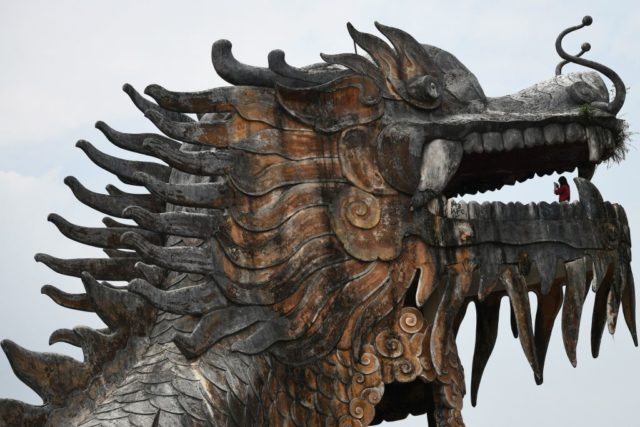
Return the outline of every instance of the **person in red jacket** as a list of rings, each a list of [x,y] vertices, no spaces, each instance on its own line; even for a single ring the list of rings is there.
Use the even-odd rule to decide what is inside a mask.
[[[554,194],[559,195],[559,202],[570,201],[570,188],[568,182],[564,176],[560,176],[558,182],[554,182]]]

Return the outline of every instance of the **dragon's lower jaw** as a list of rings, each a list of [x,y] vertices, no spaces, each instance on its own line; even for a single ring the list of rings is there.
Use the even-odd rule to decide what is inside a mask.
[[[427,208],[435,218],[436,228],[451,231],[442,235],[456,236],[453,240],[439,242],[442,268],[439,285],[427,287],[418,285],[415,291],[417,307],[421,307],[426,323],[434,324],[430,347],[435,369],[447,351],[446,337],[457,332],[467,304],[474,301],[478,318],[471,387],[472,401],[475,406],[480,379],[496,340],[500,299],[506,295],[511,302],[513,334],[518,337],[538,383],[542,382],[544,361],[554,321],[562,308],[562,332],[565,349],[572,364],[576,365],[576,352],[582,308],[590,286],[596,295],[591,333],[592,355],[597,357],[605,324],[611,333],[615,331],[620,305],[634,342],[638,345],[635,321],[635,292],[630,266],[630,238],[626,215],[621,206],[604,201],[596,187],[585,179],[575,178],[581,200],[571,203],[508,203],[485,203],[433,200]],[[537,294],[537,313],[532,321],[529,292]]]
[[[596,293],[590,335],[593,358],[598,356],[603,333],[607,324],[610,333],[615,333],[620,307],[635,344],[638,345],[635,321],[635,291],[630,265],[630,239],[626,216],[621,206],[604,201],[596,187],[585,179],[575,178],[580,200],[572,203],[541,203],[537,204],[456,202],[445,198],[432,200],[424,210],[430,212],[424,219],[443,235],[455,236],[454,240],[431,241],[432,247],[439,246],[436,257],[440,263],[440,268],[421,268],[419,275],[433,275],[433,280],[417,280],[405,299],[405,311],[418,307],[429,332],[422,347],[435,372],[436,381],[428,384],[418,380],[406,383],[395,382],[376,409],[376,421],[401,419],[410,414],[418,414],[432,411],[438,391],[438,378],[445,378],[452,372],[446,365],[456,350],[452,337],[456,336],[470,301],[476,305],[476,335],[470,387],[472,405],[476,405],[481,378],[496,343],[501,301],[507,295],[511,308],[511,326],[514,336],[518,338],[538,384],[542,384],[544,364],[553,326],[557,317],[561,317],[562,338],[567,355],[574,367],[577,362],[576,349],[583,306],[590,287]],[[533,316],[530,298],[530,292],[536,293],[537,307]],[[409,400],[403,396],[421,396],[421,399]]]

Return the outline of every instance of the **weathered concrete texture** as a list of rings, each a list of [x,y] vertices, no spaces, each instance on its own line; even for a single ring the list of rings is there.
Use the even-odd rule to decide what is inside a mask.
[[[82,327],[54,331],[50,340],[82,347],[84,362],[49,353],[33,353],[8,340],[1,343],[17,376],[43,397],[42,407],[9,400],[0,400],[0,424],[15,426],[281,426],[368,425],[426,412],[431,426],[461,426],[465,379],[456,348],[455,336],[470,302],[476,304],[477,332],[471,378],[472,404],[476,403],[481,377],[496,342],[501,297],[510,301],[512,329],[539,384],[543,379],[544,362],[553,325],[561,310],[563,343],[574,366],[580,319],[589,285],[596,293],[591,338],[593,355],[597,355],[604,326],[615,329],[620,307],[637,346],[634,285],[630,267],[630,238],[626,215],[620,206],[605,202],[590,178],[596,166],[617,153],[622,122],[615,118],[625,94],[618,94],[610,104],[603,81],[594,73],[559,75],[513,95],[487,99],[473,74],[448,52],[418,42],[402,30],[375,24],[392,44],[348,26],[351,37],[367,54],[323,55],[326,63],[298,69],[287,64],[281,51],[269,53],[269,69],[238,63],[226,39],[213,44],[213,66],[232,86],[192,93],[173,92],[153,84],[144,91],[155,103],[125,84],[123,90],[164,135],[122,133],[101,122],[96,125],[115,146],[157,159],[153,162],[124,160],[106,154],[85,140],[77,144],[97,166],[148,193],[126,193],[111,185],[105,194],[94,193],[69,176],[65,181],[80,202],[113,217],[133,220],[133,226],[107,216],[102,227],[83,227],[52,213],[48,219],[69,239],[105,249],[106,259],[60,259],[42,253],[35,257],[59,273],[80,278],[86,291],[75,295],[47,285],[41,291],[64,307],[96,313],[108,327],[100,331]],[[540,175],[577,168],[582,176],[574,180],[581,200],[569,204],[455,203],[450,196],[492,190]],[[603,71],[603,66],[567,55],[558,47],[562,58]],[[538,309],[533,318],[529,293],[537,293]],[[125,280],[128,286],[116,287],[105,280]],[[618,86],[614,72],[604,72]]]

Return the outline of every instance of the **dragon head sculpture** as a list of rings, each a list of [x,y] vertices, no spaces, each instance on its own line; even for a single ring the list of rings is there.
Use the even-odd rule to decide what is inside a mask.
[[[559,312],[565,351],[575,366],[581,311],[590,287],[596,293],[590,342],[596,357],[605,325],[614,333],[620,307],[637,346],[634,285],[630,267],[630,236],[624,209],[604,201],[590,179],[596,166],[624,151],[624,123],[615,117],[625,100],[624,84],[611,69],[563,51],[561,41],[566,34],[592,22],[588,18],[559,35],[556,47],[562,59],[598,70],[614,81],[616,98],[610,102],[606,86],[595,72],[560,74],[513,95],[487,99],[474,75],[450,53],[418,42],[402,30],[375,24],[391,44],[348,26],[351,37],[367,54],[322,55],[325,63],[298,69],[287,64],[281,51],[270,52],[268,70],[238,63],[226,39],[213,44],[213,63],[218,73],[233,86],[192,93],[172,92],[153,84],[144,91],[156,104],[125,84],[124,91],[164,135],[120,133],[99,121],[96,126],[117,147],[160,159],[162,163],[118,159],[102,153],[85,140],[77,144],[93,162],[125,183],[148,189],[147,194],[131,194],[109,185],[106,194],[93,193],[71,176],[64,180],[80,202],[108,215],[103,228],[80,227],[52,213],[49,218],[67,238],[105,249],[104,259],[61,259],[39,253],[35,258],[57,272],[81,278],[87,293],[71,294],[47,285],[41,291],[62,306],[96,313],[108,327],[99,331],[81,327],[54,331],[49,342],[65,342],[83,348],[84,362],[56,354],[31,352],[8,340],[1,343],[17,376],[41,396],[45,404],[37,407],[13,400],[0,400],[0,422],[14,426],[174,426],[321,425],[364,426],[426,412],[433,426],[460,426],[465,383],[456,348],[455,336],[470,301],[476,305],[477,331],[471,378],[471,396],[474,405],[482,374],[495,344],[502,297],[510,301],[513,328],[538,383],[543,381],[543,366],[552,329]],[[577,169],[579,201],[568,203],[466,203],[453,201],[453,196],[493,190],[540,175]],[[532,320],[530,293],[537,294],[537,312]],[[103,280],[128,282],[120,288]]]

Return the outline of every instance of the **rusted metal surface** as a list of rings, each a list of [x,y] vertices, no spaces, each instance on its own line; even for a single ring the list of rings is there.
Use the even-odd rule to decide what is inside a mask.
[[[126,84],[123,90],[164,135],[121,133],[100,122],[96,125],[115,146],[164,162],[125,161],[105,154],[86,141],[77,143],[93,162],[122,181],[148,189],[148,194],[129,194],[109,185],[106,194],[92,193],[71,176],[65,180],[80,202],[112,216],[134,220],[137,227],[105,217],[105,228],[80,227],[53,213],[49,218],[67,238],[104,249],[109,258],[67,260],[41,254],[36,257],[57,272],[81,278],[87,292],[73,295],[48,285],[41,291],[63,307],[96,313],[109,328],[97,331],[81,327],[54,331],[50,340],[82,347],[85,361],[30,352],[7,340],[2,344],[16,374],[44,398],[40,408],[9,400],[0,400],[0,421],[14,426],[67,425],[91,426],[246,425],[364,426],[426,413],[431,426],[463,426],[462,403],[466,388],[455,339],[469,303],[476,303],[477,322],[471,386],[472,404],[477,404],[479,384],[496,342],[501,298],[509,297],[513,330],[539,384],[555,319],[562,309],[563,342],[574,366],[580,316],[590,286],[596,293],[591,336],[593,356],[597,356],[604,328],[615,331],[620,309],[636,344],[635,291],[630,265],[630,238],[623,208],[605,201],[590,179],[596,166],[622,149],[616,136],[624,124],[614,117],[625,98],[621,94],[609,105],[606,87],[595,73],[560,75],[512,95],[487,99],[475,77],[452,54],[418,42],[402,30],[375,24],[391,44],[348,26],[351,37],[370,57],[353,54],[322,55],[327,63],[298,69],[287,64],[281,51],[270,53],[268,69],[238,63],[227,40],[213,44],[213,67],[234,86],[193,93],[174,92],[153,84],[144,91],[156,104]],[[576,182],[581,200],[570,204],[466,203],[446,199],[454,195],[496,189],[546,172],[572,170],[581,170]],[[602,70],[600,65],[560,53],[567,60]],[[536,293],[539,305],[533,322],[529,294]],[[123,288],[99,280],[126,280]],[[583,114],[584,103],[594,107],[588,119]]]

